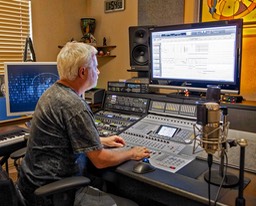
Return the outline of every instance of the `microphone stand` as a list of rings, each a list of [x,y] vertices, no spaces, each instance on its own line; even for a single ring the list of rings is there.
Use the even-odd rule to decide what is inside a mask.
[[[212,184],[216,186],[221,186],[225,188],[229,188],[234,187],[238,185],[239,181],[238,177],[233,174],[228,172],[224,173],[224,153],[225,152],[221,151],[222,153],[221,162],[219,166],[219,170],[213,170],[210,178],[208,173],[205,173],[204,178],[207,182]],[[223,180],[224,177],[224,182]]]
[[[222,144],[220,156],[220,161],[219,170],[213,170],[210,178],[208,173],[205,173],[204,177],[207,182],[217,186],[223,186],[224,188],[228,188],[236,186],[238,183],[239,182],[238,177],[232,174],[227,172],[224,175],[224,156],[226,148],[226,142],[222,143]],[[225,107],[222,108],[223,116],[223,133],[226,133],[227,117],[227,108]],[[224,134],[224,136],[227,136],[227,134]],[[229,146],[233,146],[235,145],[231,145]],[[224,182],[223,180],[224,177]],[[231,142],[230,144],[232,144]]]
[[[246,140],[245,139],[241,139],[236,142],[239,144],[240,148],[240,164],[239,181],[239,186],[238,197],[236,199],[236,206],[245,206],[245,200],[243,196],[244,182],[244,170],[245,154],[245,148],[248,144]]]

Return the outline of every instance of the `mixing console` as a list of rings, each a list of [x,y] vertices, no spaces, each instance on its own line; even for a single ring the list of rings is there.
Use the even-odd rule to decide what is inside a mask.
[[[134,124],[126,130],[119,135],[123,137],[126,142],[126,146],[124,149],[135,146],[144,146],[150,149],[151,151],[150,163],[154,166],[161,169],[171,172],[176,172],[196,158],[193,152],[193,146],[192,142],[193,134],[193,122],[189,120],[184,120],[177,118],[168,117],[157,115],[148,114],[148,115]]]
[[[144,146],[150,149],[151,151],[150,163],[156,167],[171,172],[176,172],[195,159],[195,155],[193,153],[193,146],[192,142],[194,133],[193,132],[193,128],[195,113],[195,106],[186,105],[178,103],[168,103],[157,101],[150,101],[145,98],[135,97],[127,95],[108,93],[105,98],[104,105],[104,110],[95,113],[95,122],[101,136],[108,136],[117,134],[124,138],[126,145],[122,150],[136,146]],[[146,114],[149,110],[150,114]],[[185,119],[182,117],[188,117]]]
[[[131,125],[140,119],[146,114],[148,108],[149,100],[145,98],[141,98],[135,97],[125,96],[118,94],[107,94],[105,98],[104,105],[104,110],[95,113],[95,122],[100,135],[101,136],[109,136],[121,133]]]

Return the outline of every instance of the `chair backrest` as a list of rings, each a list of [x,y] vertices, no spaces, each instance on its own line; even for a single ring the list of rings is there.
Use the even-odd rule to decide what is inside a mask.
[[[90,180],[86,177],[82,176],[76,176],[72,177],[67,177],[40,187],[36,190],[34,194],[39,197],[46,197],[51,199],[52,205],[57,206],[73,206],[76,190],[82,187],[88,186],[90,184]],[[10,158],[14,160],[14,164],[17,170],[17,173],[19,173],[20,164],[19,160],[23,158],[26,152],[26,148],[22,148],[14,152],[10,155]],[[7,178],[11,182],[12,186],[11,188],[14,193],[17,203],[18,201],[18,206],[26,206],[25,201],[18,189],[17,190],[12,181],[8,176],[6,173],[5,178]],[[7,204],[3,206],[17,206],[14,204]]]
[[[1,164],[0,167],[0,202],[1,206],[18,206],[18,201],[16,189],[12,180],[8,175],[5,170],[2,169]]]
[[[2,169],[1,164],[0,167],[0,205],[3,206],[26,206],[25,202],[22,199],[20,195],[17,190],[13,181],[8,175],[6,171]],[[52,199],[52,204],[55,206],[73,206],[75,196],[76,188],[65,191],[51,195],[48,196]]]

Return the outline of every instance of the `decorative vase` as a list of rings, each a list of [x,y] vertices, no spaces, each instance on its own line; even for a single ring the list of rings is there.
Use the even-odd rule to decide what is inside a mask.
[[[95,30],[96,24],[96,20],[93,18],[81,18],[80,23],[80,27],[83,35],[82,40],[83,42],[87,43],[96,44],[96,40],[94,36],[93,35]]]

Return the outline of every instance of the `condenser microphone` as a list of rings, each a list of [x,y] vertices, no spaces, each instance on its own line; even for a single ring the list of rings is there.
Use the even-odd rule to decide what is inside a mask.
[[[205,173],[204,178],[208,183],[213,184],[218,186],[229,187],[237,185],[238,181],[237,178],[233,178],[232,174],[224,173],[224,155],[226,151],[227,135],[228,135],[229,123],[227,120],[227,108],[223,107],[220,107],[220,88],[217,86],[211,86],[207,88],[206,102],[202,102],[197,104],[197,120],[193,127],[194,129],[194,145],[193,152],[195,152],[197,145],[201,146],[205,151],[208,155],[207,161],[209,168],[209,172]],[[211,167],[213,162],[213,156],[217,151],[220,158],[220,166],[219,170],[211,171]],[[209,192],[209,202],[211,196]]]
[[[213,154],[220,149],[220,141],[221,143],[220,136],[220,128],[219,130],[220,124],[220,119],[221,113],[219,104],[215,102],[205,102],[207,103],[198,104],[197,107],[197,124],[201,126],[200,139],[200,146],[209,154]]]

